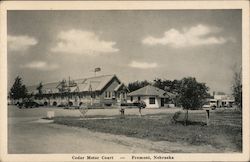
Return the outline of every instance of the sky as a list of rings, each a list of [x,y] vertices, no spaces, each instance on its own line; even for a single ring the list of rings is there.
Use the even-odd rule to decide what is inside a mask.
[[[8,76],[8,89],[13,84],[14,80],[18,75],[22,77],[24,84],[29,85],[35,85],[42,81],[44,83],[58,81],[69,78],[74,79],[90,77],[95,75],[93,71],[97,66],[102,69],[96,75],[116,74],[120,80],[126,84],[138,80],[147,80],[152,81],[157,78],[173,80],[185,77],[194,77],[200,82],[204,82],[210,88],[210,92],[214,91],[219,92],[231,93],[232,80],[235,69],[241,68],[242,62],[242,25],[241,10],[136,10],[76,11],[70,10],[66,11],[23,11],[16,11],[12,10],[7,12],[7,20],[8,48],[7,52]]]

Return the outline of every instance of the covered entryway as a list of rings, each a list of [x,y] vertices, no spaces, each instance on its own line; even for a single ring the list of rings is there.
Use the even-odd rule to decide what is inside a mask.
[[[161,98],[161,107],[165,107],[164,106],[165,99],[163,98]]]

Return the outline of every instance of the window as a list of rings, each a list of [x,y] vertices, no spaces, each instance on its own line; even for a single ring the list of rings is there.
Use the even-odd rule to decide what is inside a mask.
[[[149,104],[155,104],[155,97],[150,97],[149,100]]]
[[[140,95],[139,97],[138,95],[138,101],[142,100],[141,99]]]
[[[108,99],[112,97],[112,92],[108,91],[106,91],[105,94],[105,98]]]
[[[92,93],[91,96],[91,98],[96,98],[96,97],[95,93]]]
[[[130,100],[131,98],[131,102],[133,102],[133,96],[131,96]]]

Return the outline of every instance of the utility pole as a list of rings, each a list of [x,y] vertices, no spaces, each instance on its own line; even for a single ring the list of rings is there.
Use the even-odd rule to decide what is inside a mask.
[[[69,90],[70,86],[69,88],[70,84],[70,77],[69,75],[68,85],[68,87],[66,82],[67,89],[66,89],[68,96],[68,104],[70,107],[70,103],[69,105],[70,101],[70,90],[69,92],[70,88]]]
[[[90,96],[90,100],[91,98],[90,102],[92,103],[90,103],[92,107],[93,103],[93,99],[92,96],[93,98],[92,94],[93,96],[92,92],[93,94],[92,90],[91,81],[90,82],[89,88]]]

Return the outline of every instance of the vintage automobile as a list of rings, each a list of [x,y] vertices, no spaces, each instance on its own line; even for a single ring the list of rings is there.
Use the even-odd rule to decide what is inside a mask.
[[[41,106],[43,106],[38,103],[34,101],[30,100],[26,100],[18,104],[18,106],[20,109],[23,108],[32,108]]]
[[[208,99],[202,107],[203,108],[212,108],[210,109],[215,110],[217,106],[217,101],[214,99],[209,99],[209,101]]]

